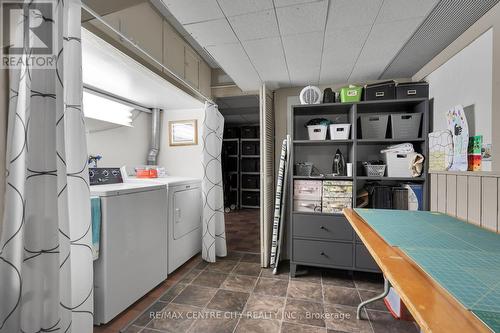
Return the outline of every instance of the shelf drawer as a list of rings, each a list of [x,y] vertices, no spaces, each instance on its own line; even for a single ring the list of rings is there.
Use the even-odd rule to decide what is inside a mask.
[[[329,266],[353,267],[353,244],[349,243],[331,242],[323,241],[303,240],[293,239],[293,259],[294,261],[318,264]]]
[[[355,267],[357,268],[375,271],[380,271],[379,267],[378,266],[367,249],[363,244],[356,244],[355,257]]]
[[[293,219],[293,236],[297,237],[316,238],[332,240],[338,240],[353,241],[353,230],[346,218],[342,215],[336,216],[328,216],[300,214],[294,214]]]

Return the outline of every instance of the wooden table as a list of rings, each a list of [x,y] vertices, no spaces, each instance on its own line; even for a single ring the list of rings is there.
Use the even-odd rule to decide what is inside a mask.
[[[469,332],[473,333],[492,332],[477,317],[465,308],[400,250],[388,244],[352,209],[344,209],[344,214],[382,271],[385,278],[397,292],[420,327],[422,331],[442,333],[453,332]]]

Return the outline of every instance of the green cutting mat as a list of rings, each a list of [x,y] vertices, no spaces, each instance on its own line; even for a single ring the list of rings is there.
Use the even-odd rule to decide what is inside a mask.
[[[408,211],[365,209],[354,210],[387,242],[392,246],[398,247],[462,304],[477,316],[495,332],[500,332],[500,235],[464,222],[441,213],[418,211]]]

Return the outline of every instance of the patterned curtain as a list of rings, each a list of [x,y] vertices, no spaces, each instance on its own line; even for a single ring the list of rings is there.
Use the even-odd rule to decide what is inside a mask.
[[[223,130],[224,128],[224,119],[216,105],[206,103],[205,106],[202,138],[203,142],[202,162],[204,169],[204,176],[202,181],[203,203],[203,223],[202,246],[202,255],[203,259],[209,262],[216,262],[216,256],[227,256],[225,233],[223,191],[221,159]]]
[[[0,241],[0,333],[25,332],[92,332],[93,302],[93,273],[91,245],[91,225],[85,130],[81,104],[82,97],[80,21],[80,0],[54,1],[54,18],[42,17],[55,27],[57,42],[57,69],[37,69],[24,67],[10,70],[10,96],[7,153],[7,183],[3,229]],[[36,2],[25,0],[25,5],[36,6]],[[28,47],[25,53],[32,53]]]

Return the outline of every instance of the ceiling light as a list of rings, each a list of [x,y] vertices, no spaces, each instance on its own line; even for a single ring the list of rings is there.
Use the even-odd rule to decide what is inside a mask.
[[[83,92],[83,109],[85,117],[121,125],[132,127],[132,112],[133,108],[127,105],[87,92]]]

